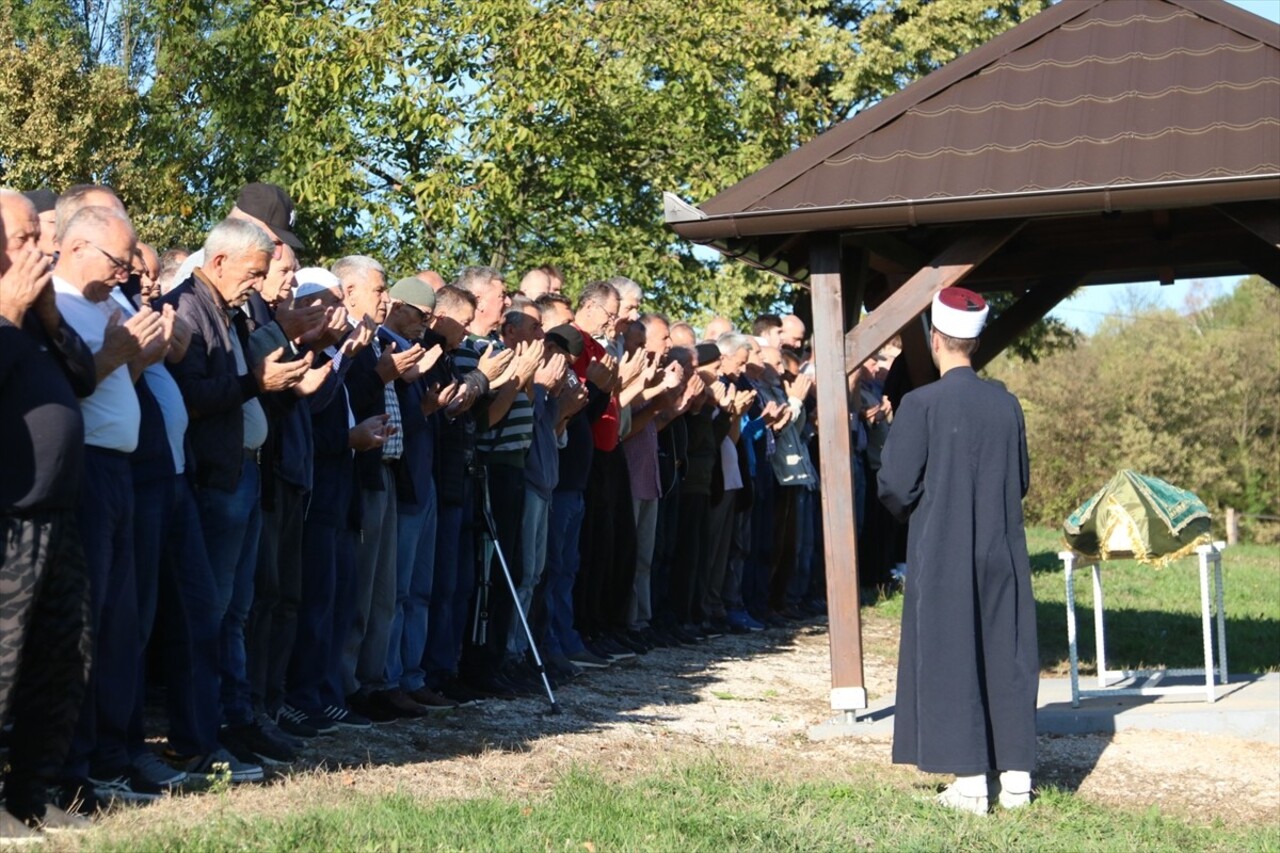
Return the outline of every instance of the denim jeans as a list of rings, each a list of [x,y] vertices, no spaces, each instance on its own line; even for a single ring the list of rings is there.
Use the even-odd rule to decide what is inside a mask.
[[[245,625],[252,605],[261,521],[259,469],[254,459],[246,455],[240,480],[234,493],[207,486],[197,492],[201,523],[218,596],[216,612],[221,616],[220,646],[221,698],[224,723],[233,725],[247,723],[253,718],[246,662]]]
[[[789,585],[787,597],[787,605],[798,606],[809,597],[815,549],[815,511],[817,507],[816,492],[803,487],[796,495],[796,541],[797,555],[795,572]]]
[[[220,718],[219,695],[219,649],[221,620],[217,616],[218,596],[200,524],[200,517],[192,487],[184,475],[174,475],[136,486],[135,549],[138,582],[140,650],[155,636],[163,640],[163,662],[166,675],[170,749],[183,756],[204,755],[216,749]],[[146,747],[143,722],[145,655],[140,655],[138,686],[130,728],[129,751],[136,759]]]
[[[660,502],[656,499],[633,499],[633,512],[636,524],[636,565],[632,593],[628,607],[627,627],[632,630],[642,630],[648,627],[653,615],[652,610],[651,583]]]
[[[546,563],[549,518],[551,503],[534,490],[526,487],[525,491],[522,527],[522,553],[523,571],[518,589],[519,609],[532,625],[535,606],[534,593],[542,579]],[[518,615],[513,613],[508,639],[507,652],[509,657],[516,657],[527,651],[528,641]]]
[[[585,510],[584,493],[580,491],[557,491],[553,493],[550,517],[546,566],[547,647],[544,655],[549,658],[580,654],[585,648],[574,626],[574,586],[579,566],[579,537]]]
[[[385,688],[399,687],[407,691],[415,690],[423,686],[425,681],[422,665],[429,627],[429,617],[434,581],[438,509],[434,481],[428,478],[421,503],[414,505],[400,504],[397,525],[397,549],[396,608],[390,629],[384,683]]]

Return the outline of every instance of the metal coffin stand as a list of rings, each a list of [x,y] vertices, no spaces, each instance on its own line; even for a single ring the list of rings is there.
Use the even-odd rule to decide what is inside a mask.
[[[1100,560],[1085,564],[1092,568],[1094,622],[1097,647],[1098,685],[1096,689],[1081,689],[1079,683],[1079,664],[1074,589],[1074,571],[1081,556],[1071,551],[1063,551],[1058,554],[1064,565],[1072,706],[1079,707],[1081,697],[1129,696],[1134,695],[1146,696],[1204,692],[1207,702],[1212,703],[1217,699],[1214,682],[1213,635],[1213,614],[1217,614],[1218,684],[1228,684],[1228,675],[1221,552],[1226,543],[1216,542],[1198,547],[1204,654],[1204,668],[1181,669],[1108,670],[1106,664],[1104,603]],[[1161,686],[1161,681],[1168,676],[1204,676],[1204,685],[1181,685]],[[1145,679],[1139,686],[1121,687],[1112,685],[1130,680]],[[1210,596],[1210,563],[1213,567],[1214,596]]]

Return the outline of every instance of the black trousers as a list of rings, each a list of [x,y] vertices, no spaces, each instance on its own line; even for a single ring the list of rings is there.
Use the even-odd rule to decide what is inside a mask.
[[[464,649],[459,671],[465,678],[482,680],[495,672],[505,659],[507,640],[512,622],[515,618],[514,603],[496,552],[489,553],[483,510],[481,505],[475,518],[483,542],[477,550],[480,566],[479,582],[483,584],[487,576],[487,623],[484,644],[470,643]],[[498,542],[513,582],[518,587],[523,578],[522,533],[524,498],[524,471],[522,467],[498,464],[488,466],[487,473],[490,506],[497,530]],[[467,637],[475,638],[474,630]],[[476,500],[483,502],[482,494]]]
[[[625,456],[620,446],[611,452],[595,450],[585,496],[585,511],[580,540],[580,566],[574,592],[575,624],[581,634],[591,635],[623,629],[627,627],[627,607],[634,583],[635,561],[635,523]]]
[[[13,729],[4,793],[10,811],[21,816],[43,814],[47,786],[59,779],[87,688],[91,658],[88,576],[75,511],[67,510],[26,517],[0,516],[0,645],[0,701],[8,700]]]
[[[709,527],[710,521],[709,494],[683,492],[680,497],[680,514],[674,564],[670,580],[670,604],[678,622],[682,624],[701,622],[705,616],[697,605],[701,594],[700,581],[702,573],[709,560]]]
[[[302,588],[302,572],[303,524],[309,493],[273,474],[265,476],[275,476],[273,507],[264,510],[254,585],[254,599],[245,629],[247,669],[254,706],[270,711],[275,711],[284,700],[288,670],[297,634]]]
[[[787,590],[796,569],[797,557],[797,498],[802,486],[778,486],[775,492],[774,529],[775,543],[772,570],[770,574],[769,605],[775,612],[787,608]]]

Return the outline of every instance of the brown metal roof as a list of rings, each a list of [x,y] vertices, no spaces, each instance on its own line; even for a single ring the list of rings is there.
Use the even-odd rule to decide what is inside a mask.
[[[1219,0],[1065,0],[819,137],[694,209],[668,210],[668,223],[680,235],[703,242],[781,234],[837,230],[844,231],[987,219],[1194,206],[1280,197],[1280,27]],[[769,267],[768,247],[742,246],[734,247]]]

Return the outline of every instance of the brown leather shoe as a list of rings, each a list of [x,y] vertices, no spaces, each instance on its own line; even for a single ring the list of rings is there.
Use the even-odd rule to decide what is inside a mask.
[[[370,695],[370,701],[401,718],[419,718],[427,715],[428,709],[413,700],[403,691],[399,689],[376,691]]]
[[[413,701],[430,709],[451,709],[457,707],[459,703],[423,686],[412,691],[408,691],[406,695]]]

